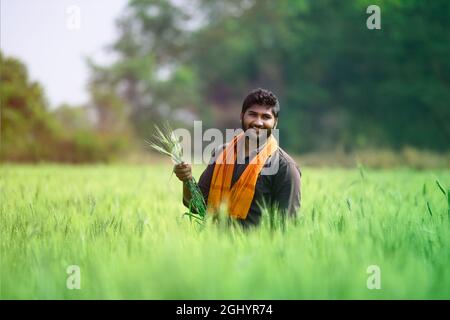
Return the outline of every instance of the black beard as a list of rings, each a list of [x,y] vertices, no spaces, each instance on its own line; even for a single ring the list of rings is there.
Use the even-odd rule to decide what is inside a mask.
[[[266,143],[271,134],[272,129],[260,128],[258,129],[261,130],[266,130],[267,136],[268,137],[260,137],[258,133],[256,136],[256,144],[259,149],[260,145]],[[249,127],[245,128],[243,123],[241,123],[241,127],[244,132],[245,132],[249,129],[251,129],[251,127]],[[246,137],[246,139],[251,139],[248,137]]]
[[[271,134],[272,129],[260,128],[258,129],[261,129],[266,130],[267,134],[267,139]],[[244,132],[248,130],[249,129],[251,128],[249,127],[245,128],[244,125],[243,121],[242,123],[241,121],[241,128]]]

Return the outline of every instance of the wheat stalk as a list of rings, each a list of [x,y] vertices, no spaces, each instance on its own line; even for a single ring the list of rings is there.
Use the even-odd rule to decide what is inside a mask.
[[[156,124],[155,129],[156,131],[153,137],[153,141],[146,141],[149,145],[152,148],[160,153],[170,157],[176,164],[181,164],[182,162],[183,151],[180,142],[167,122],[167,124],[161,129]],[[206,205],[201,191],[194,178],[189,179],[186,183],[191,193],[191,199],[189,202],[189,212],[184,213],[198,223],[203,225],[206,215]]]

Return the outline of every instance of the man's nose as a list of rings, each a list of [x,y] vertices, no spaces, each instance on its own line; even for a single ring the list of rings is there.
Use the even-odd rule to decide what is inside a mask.
[[[253,126],[256,127],[260,128],[263,127],[263,123],[261,119],[258,119],[253,122]]]

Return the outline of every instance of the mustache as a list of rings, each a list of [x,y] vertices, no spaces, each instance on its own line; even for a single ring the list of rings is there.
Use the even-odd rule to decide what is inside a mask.
[[[249,132],[254,134],[257,139],[262,139],[266,138],[270,136],[272,132],[272,129],[265,128],[261,128],[255,127],[250,126],[245,129],[243,128],[245,132]],[[251,134],[248,136],[250,137],[253,135]]]
[[[273,129],[271,128],[261,127],[251,126],[252,125],[248,126],[244,129],[247,130],[252,129],[256,131],[260,131],[263,130],[269,132]]]

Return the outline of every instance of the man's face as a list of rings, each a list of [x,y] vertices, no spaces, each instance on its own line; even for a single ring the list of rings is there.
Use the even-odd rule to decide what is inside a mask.
[[[270,136],[271,132],[275,125],[277,120],[271,110],[271,107],[260,105],[253,105],[244,112],[246,113],[241,113],[242,128],[249,136],[260,137],[260,129],[264,129],[267,130],[267,137]],[[246,131],[250,129],[252,131]]]

